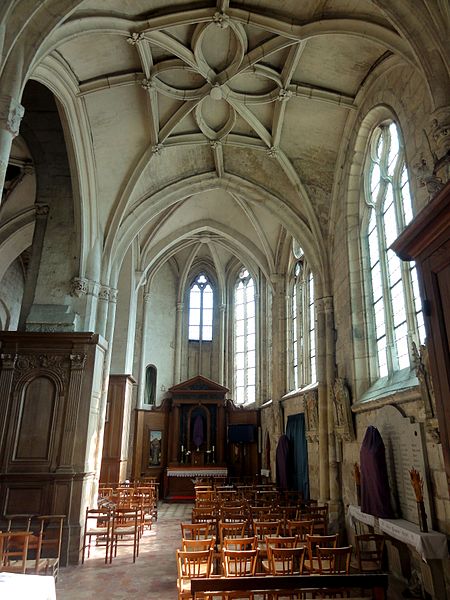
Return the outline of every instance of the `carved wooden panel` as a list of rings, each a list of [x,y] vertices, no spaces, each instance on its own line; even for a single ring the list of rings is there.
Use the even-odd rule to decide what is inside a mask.
[[[48,377],[35,377],[22,391],[19,418],[17,429],[18,434],[13,456],[14,460],[40,460],[49,461],[52,443],[56,404],[56,391],[55,384]]]

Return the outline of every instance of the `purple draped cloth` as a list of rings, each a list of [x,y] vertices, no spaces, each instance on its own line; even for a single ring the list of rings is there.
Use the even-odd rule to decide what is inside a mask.
[[[364,437],[361,447],[360,454],[361,490],[361,511],[373,515],[380,518],[395,518],[391,503],[390,491],[387,468],[384,443],[380,434],[377,428],[373,426],[369,426]]]
[[[289,449],[289,440],[287,436],[283,434],[279,439],[276,451],[276,482],[279,489],[284,490],[288,490],[288,471]]]
[[[196,447],[199,448],[202,444],[204,440],[203,424],[203,420],[201,416],[197,415],[194,421],[193,432],[193,441]]]

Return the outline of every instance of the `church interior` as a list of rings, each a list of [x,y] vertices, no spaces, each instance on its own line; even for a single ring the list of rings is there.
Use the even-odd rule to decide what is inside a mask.
[[[119,483],[153,481],[163,504],[195,502],[198,482],[236,486],[272,486],[327,507],[327,531],[352,544],[355,532],[368,530],[385,536],[385,568],[419,598],[450,599],[450,240],[450,9],[446,0],[175,0],[2,0],[0,14],[0,521],[11,515],[64,515],[60,565],[81,563],[86,509],[96,509],[100,490]]]

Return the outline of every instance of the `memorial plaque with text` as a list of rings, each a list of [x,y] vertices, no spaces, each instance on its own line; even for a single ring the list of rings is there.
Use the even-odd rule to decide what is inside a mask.
[[[419,471],[424,480],[424,502],[430,528],[431,528],[429,495],[426,479],[426,468],[423,447],[423,438],[422,427],[420,423],[411,423],[410,419],[404,417],[394,406],[385,406],[377,412],[377,416],[373,423],[378,429],[384,441],[386,452],[386,458],[390,484],[396,510],[401,518],[418,524],[418,518],[417,505],[413,489],[411,484],[409,471],[412,467]]]

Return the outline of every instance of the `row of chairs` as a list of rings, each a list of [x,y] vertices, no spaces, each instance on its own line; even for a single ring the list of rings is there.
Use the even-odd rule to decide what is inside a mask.
[[[139,545],[140,539],[144,531],[145,522],[145,518],[141,507],[115,507],[112,509],[104,508],[92,509],[86,508],[85,525],[82,552],[82,564],[85,562],[86,554],[89,559],[92,545],[105,548],[105,564],[112,562],[113,557],[117,557],[117,550],[119,546],[131,546],[133,550],[133,564],[139,555]]]
[[[261,560],[259,549],[254,547],[243,549],[231,549],[225,546],[221,552],[222,576],[226,578],[256,576],[260,560],[265,574],[275,576],[287,576],[303,574],[308,560],[305,556],[307,551],[305,546],[292,545],[291,547],[277,545],[272,542],[267,541],[267,560]],[[193,577],[212,577],[215,556],[212,547],[201,550],[193,550],[184,548],[177,551],[177,567],[178,573],[177,584],[179,600],[190,598],[190,582]],[[308,573],[329,574],[349,574],[352,547],[331,548],[316,546],[314,559],[318,563],[315,571],[306,570]],[[330,594],[334,597],[346,590],[333,590]],[[272,598],[278,598],[278,592],[272,592]],[[227,593],[226,598],[234,598],[233,594]],[[243,598],[242,593],[235,597]],[[248,597],[252,598],[254,594],[250,593]]]
[[[6,524],[0,533],[0,571],[22,573],[52,575],[56,580],[59,572],[63,527],[66,515],[10,515],[5,517]]]
[[[184,543],[190,543],[187,541],[217,540],[214,551],[219,554],[227,539],[230,545],[237,539],[236,545],[241,540],[256,539],[261,553],[266,552],[266,540],[281,540],[286,545],[289,540],[297,540],[298,545],[309,545],[313,549],[316,545],[336,547],[338,540],[337,534],[328,536],[314,534],[311,528],[307,529],[303,528],[303,522],[292,522],[292,526],[286,534],[280,536],[280,530],[272,527],[266,522],[256,523],[254,532],[247,532],[246,523],[225,523],[219,522],[218,533],[216,537],[216,529],[212,523],[181,523],[181,535]],[[382,534],[370,533],[355,535],[355,549],[356,553],[354,569],[364,573],[374,573],[381,572],[385,542],[385,538]],[[240,549],[246,549],[241,544]]]

